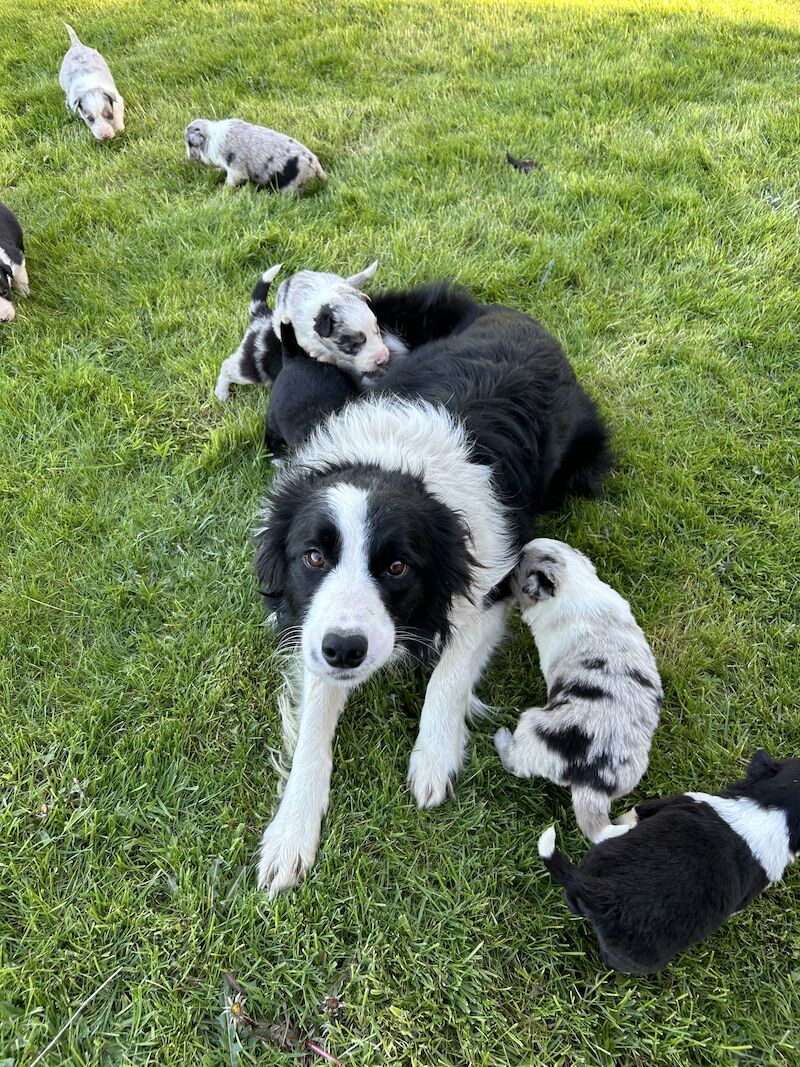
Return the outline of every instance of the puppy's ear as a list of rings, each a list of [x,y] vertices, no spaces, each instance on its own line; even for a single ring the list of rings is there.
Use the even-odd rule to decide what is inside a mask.
[[[283,320],[281,324],[280,329],[280,335],[283,347],[283,356],[286,358],[291,358],[304,354],[304,351],[298,343],[293,325],[290,321]]]
[[[555,596],[562,576],[562,566],[559,561],[552,556],[545,554],[541,554],[537,551],[523,556],[517,576],[517,580],[521,591],[533,600],[541,601]]]
[[[335,321],[333,311],[329,305],[323,305],[317,314],[314,321],[314,331],[321,337],[325,338],[330,337],[333,332]]]
[[[200,147],[205,141],[205,136],[199,129],[189,126],[186,131],[186,139],[188,144],[192,147]]]
[[[373,278],[378,268],[378,261],[376,260],[366,268],[360,272],[346,279],[348,285],[354,288],[358,289],[362,288],[364,284]]]
[[[748,780],[756,781],[774,776],[780,770],[780,764],[765,750],[758,750],[752,757],[748,765],[747,772],[747,776]]]
[[[556,586],[551,577],[545,569],[540,569],[532,572],[521,584],[522,591],[535,600],[544,600],[553,597],[556,591]]]

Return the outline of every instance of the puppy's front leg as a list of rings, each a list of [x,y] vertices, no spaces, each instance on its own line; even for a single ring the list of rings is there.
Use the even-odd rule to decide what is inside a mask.
[[[335,685],[307,671],[304,675],[298,737],[288,781],[276,815],[262,836],[257,883],[273,897],[281,890],[299,882],[313,863],[318,850],[322,820],[328,805],[332,760],[332,744],[339,715],[344,707],[349,691],[346,687]]]
[[[448,795],[452,795],[454,782],[463,765],[468,733],[465,722],[474,687],[504,631],[511,604],[511,600],[497,603],[488,609],[463,601],[454,612],[453,631],[430,678],[421,715],[419,733],[409,762],[408,783],[420,808],[437,807]]]

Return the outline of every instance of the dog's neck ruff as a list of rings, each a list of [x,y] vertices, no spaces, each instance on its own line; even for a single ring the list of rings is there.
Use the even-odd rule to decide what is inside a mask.
[[[687,796],[698,802],[707,804],[744,840],[754,857],[763,868],[771,885],[781,879],[786,868],[792,861],[793,855],[789,847],[789,835],[785,812],[781,809],[764,807],[749,797],[728,798],[696,792],[687,792]]]
[[[328,470],[340,467],[369,466],[381,470],[402,472],[419,478],[426,489],[466,523],[471,537],[471,550],[479,566],[474,568],[471,595],[484,596],[510,572],[517,560],[507,514],[496,493],[490,467],[471,460],[471,446],[464,427],[445,409],[424,401],[378,396],[357,400],[326,420],[297,451],[285,468],[276,476],[276,487],[292,480],[299,469]]]

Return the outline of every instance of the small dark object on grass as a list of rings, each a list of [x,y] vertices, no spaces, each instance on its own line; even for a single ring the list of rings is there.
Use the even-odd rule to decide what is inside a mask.
[[[518,159],[512,155],[507,150],[506,155],[506,160],[511,166],[517,170],[525,172],[529,172],[540,169],[540,165],[535,159]]]
[[[246,1011],[246,992],[233,976],[226,972],[224,978],[227,989],[223,991],[224,1012],[231,1020],[235,1029],[243,1029],[245,1035],[282,1050],[305,1049],[331,1063],[342,1066],[342,1062],[308,1038],[303,1038],[301,1030],[289,1017],[284,1006],[284,1023],[268,1022],[259,1022]],[[229,995],[232,990],[234,995]]]

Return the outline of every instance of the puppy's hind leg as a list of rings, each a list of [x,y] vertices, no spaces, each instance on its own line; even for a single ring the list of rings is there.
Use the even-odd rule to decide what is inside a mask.
[[[611,797],[609,792],[587,786],[577,785],[572,788],[572,801],[578,825],[584,835],[595,844],[607,839],[625,834],[632,828],[630,824],[612,824],[610,820]]]
[[[259,384],[262,380],[258,373],[254,362],[253,345],[248,343],[247,336],[235,353],[223,361],[219,372],[214,394],[220,402],[228,401],[231,384],[242,385],[250,385]]]
[[[540,734],[537,728],[540,717],[545,717],[550,714],[539,708],[527,709],[521,716],[516,730],[513,735],[509,729],[502,728],[496,732],[494,740],[496,750],[505,769],[520,778],[542,777],[562,785],[566,762],[550,747]]]

